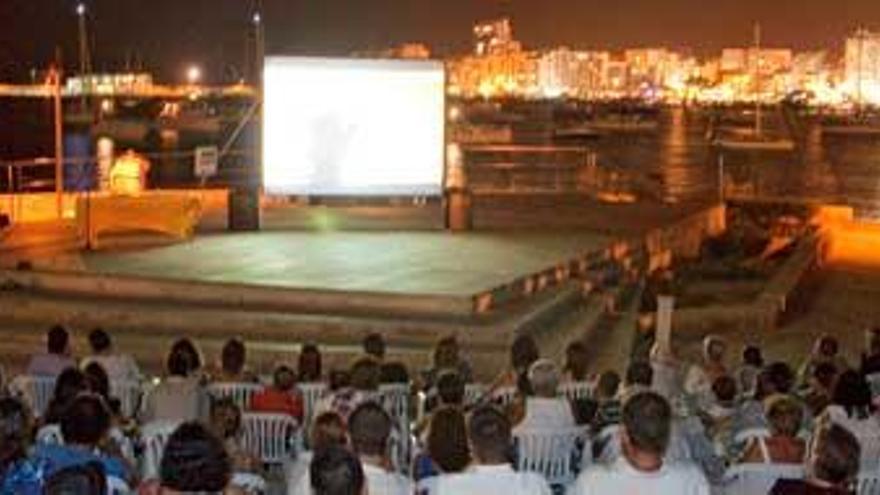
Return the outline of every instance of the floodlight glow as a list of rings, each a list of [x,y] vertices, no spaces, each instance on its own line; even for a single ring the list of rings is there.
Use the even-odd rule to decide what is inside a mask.
[[[263,176],[265,191],[271,194],[349,196],[436,195],[442,193],[445,140],[445,76],[442,62],[391,61],[269,57],[265,61],[264,78]]]

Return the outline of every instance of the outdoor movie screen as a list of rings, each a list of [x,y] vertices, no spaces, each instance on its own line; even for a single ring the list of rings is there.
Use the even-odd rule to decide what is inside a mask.
[[[263,184],[267,193],[283,195],[346,196],[428,196],[441,194],[444,175],[445,109],[445,74],[442,62],[282,57],[268,57],[264,64]]]

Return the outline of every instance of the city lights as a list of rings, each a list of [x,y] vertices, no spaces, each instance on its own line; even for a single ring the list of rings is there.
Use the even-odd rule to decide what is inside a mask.
[[[190,85],[194,85],[199,83],[202,77],[202,72],[200,66],[193,65],[187,68],[186,77],[187,81]]]
[[[84,3],[80,2],[81,3],[78,3],[76,8],[76,12],[78,16],[84,16],[86,12],[86,7]]]

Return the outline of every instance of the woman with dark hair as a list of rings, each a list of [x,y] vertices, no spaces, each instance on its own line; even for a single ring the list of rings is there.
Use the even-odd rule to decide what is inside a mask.
[[[220,368],[214,380],[218,382],[235,383],[253,383],[258,381],[258,377],[247,369],[246,365],[247,357],[247,351],[244,342],[237,338],[232,338],[225,343],[221,351]]]
[[[562,383],[583,382],[588,380],[588,354],[586,345],[582,341],[578,340],[570,343],[566,349],[566,360],[563,368]]]
[[[318,347],[314,344],[305,344],[300,353],[298,363],[298,377],[300,382],[305,383],[312,383],[321,382],[323,377],[322,370],[322,357]]]
[[[166,361],[166,377],[148,393],[139,418],[144,422],[159,420],[189,421],[208,419],[210,401],[202,379],[198,372],[201,367],[201,362],[197,352],[191,341],[187,339],[180,339],[172,346]]]
[[[510,353],[510,369],[505,371],[495,379],[490,388],[489,396],[494,397],[495,393],[504,390],[518,387],[528,389],[527,381],[528,383],[527,373],[532,364],[540,358],[539,351],[536,343],[532,337],[527,335],[520,335],[514,341],[511,346]]]
[[[458,473],[464,471],[471,462],[465,418],[461,408],[445,406],[436,410],[432,415],[427,437],[427,453],[442,474]]]
[[[880,422],[874,412],[870,387],[863,376],[855,371],[849,370],[839,375],[832,394],[831,403],[819,419],[820,423],[833,423],[841,426],[849,431],[858,438],[873,438],[880,434]]]
[[[198,375],[202,369],[204,363],[201,352],[193,341],[188,338],[182,338],[173,343],[170,350],[169,355],[177,355],[186,362],[187,376]]]
[[[28,452],[32,431],[32,423],[30,413],[27,408],[21,401],[11,398],[2,398],[0,402],[0,493],[6,494],[37,495],[42,494],[43,478],[43,471],[28,459]]]
[[[230,398],[222,398],[211,402],[210,425],[212,431],[223,443],[230,458],[234,472],[243,473],[259,473],[261,464],[259,460],[253,453],[246,450],[242,442],[242,413],[238,406]]]
[[[59,375],[56,381],[52,399],[50,401],[45,414],[42,419],[42,424],[56,424],[60,422],[66,408],[79,393],[90,391],[90,384],[87,376],[82,372],[75,368],[68,368]]]

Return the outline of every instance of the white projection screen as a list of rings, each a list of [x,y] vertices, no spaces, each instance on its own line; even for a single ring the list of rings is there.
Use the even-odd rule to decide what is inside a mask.
[[[429,196],[441,194],[444,177],[445,122],[445,72],[442,62],[284,57],[266,57],[264,73],[263,183],[267,194],[318,196]]]

